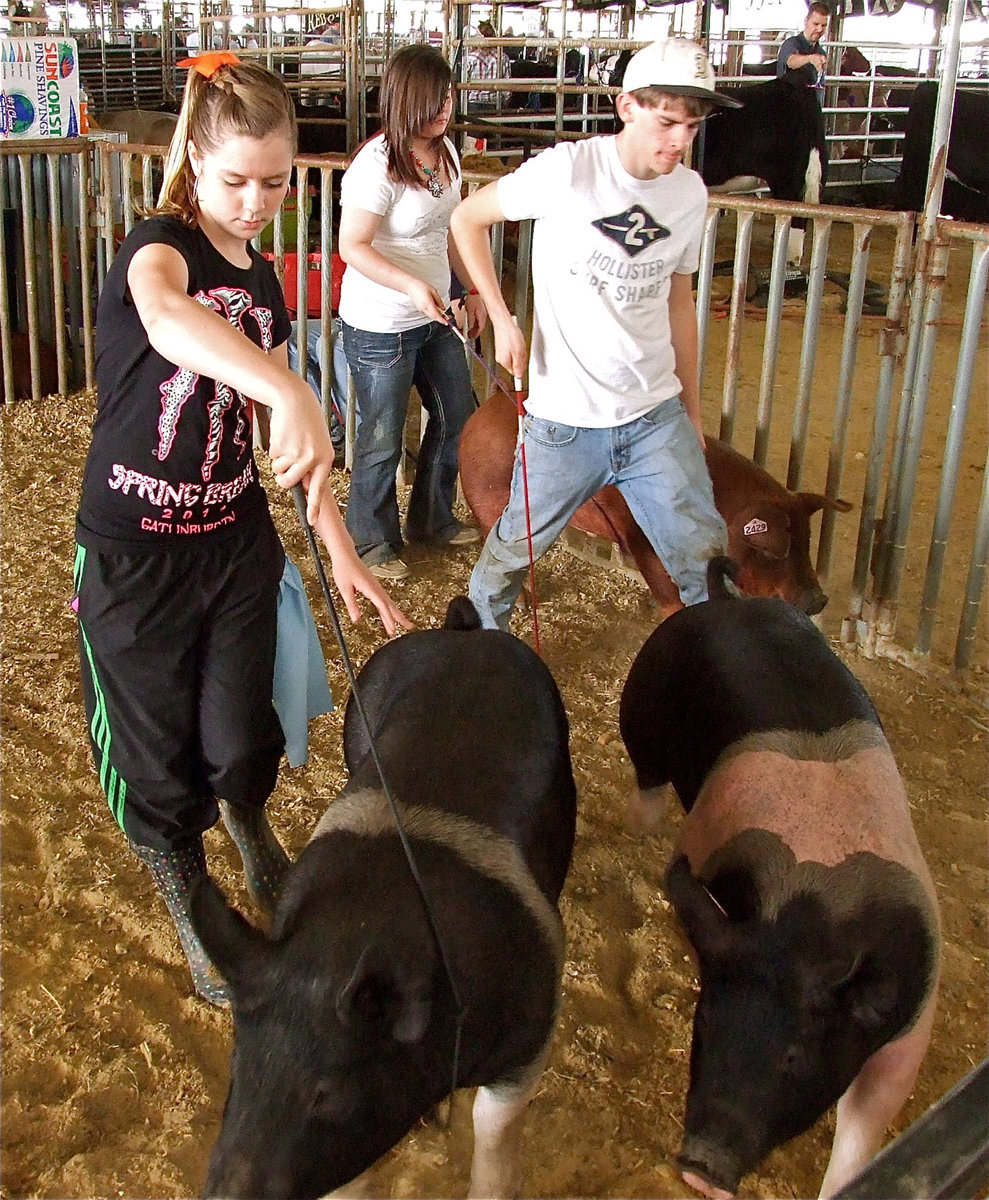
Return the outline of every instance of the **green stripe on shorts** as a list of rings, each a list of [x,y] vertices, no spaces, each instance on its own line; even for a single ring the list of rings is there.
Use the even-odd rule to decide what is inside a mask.
[[[95,706],[90,728],[91,735],[98,752],[97,767],[101,785],[106,796],[111,813],[120,827],[124,829],[123,818],[127,786],[110,762],[111,733],[107,716],[105,699],[97,674],[90,644],[80,619],[79,630],[88,665],[95,698]],[[86,557],[85,548],[77,545],[74,567],[74,584],[77,594],[80,586]]]

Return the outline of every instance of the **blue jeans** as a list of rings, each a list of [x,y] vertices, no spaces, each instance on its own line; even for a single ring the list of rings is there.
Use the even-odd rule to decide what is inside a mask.
[[[452,509],[458,469],[457,455],[459,435],[475,404],[462,344],[446,326],[431,322],[401,333],[379,333],[360,330],[343,323],[344,351],[355,385],[360,420],[356,436],[346,523],[359,554],[370,565],[398,555],[403,547],[398,508],[396,482],[411,387],[415,385],[428,415],[406,517],[406,534],[410,540],[443,542],[460,528]]]
[[[334,446],[342,448],[345,438],[347,383],[347,366],[339,333],[339,319],[331,319],[331,357],[330,408],[329,423],[331,436]],[[307,341],[306,378],[317,397],[321,399],[321,372],[320,367],[322,335],[322,325],[318,319],[310,319],[307,323]],[[289,368],[298,371],[298,322],[292,321],[292,333],[287,344]]]
[[[727,549],[727,529],[714,504],[713,491],[702,448],[679,398],[673,397],[631,423],[605,428],[573,427],[530,416],[524,419],[524,435],[534,558],[540,558],[556,540],[579,506],[605,485],[614,484],[621,491],[637,521],[688,605],[707,599],[706,561]],[[517,449],[508,505],[490,532],[471,577],[469,594],[485,627],[507,630],[511,613],[529,566],[521,459]]]

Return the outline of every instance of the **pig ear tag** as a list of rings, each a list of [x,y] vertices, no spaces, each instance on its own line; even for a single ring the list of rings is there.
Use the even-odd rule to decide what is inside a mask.
[[[447,949],[437,924],[434,908],[421,875],[392,790],[389,785],[377,748],[372,727],[360,692],[352,662],[312,528],[307,517],[307,499],[303,486],[298,484],[291,488],[300,524],[307,541],[336,638],[353,699],[367,736],[370,753],[388,803],[411,875],[422,898],[425,912],[453,996],[456,1019],[450,1093],[457,1089],[462,1031],[466,1010]],[[428,1010],[413,1003],[410,1010],[398,1013],[392,1034],[400,1041],[415,1041],[419,1020],[428,1021]],[[347,1001],[354,996],[355,980],[360,981],[362,957],[351,979],[337,997],[338,1015],[342,1006],[347,1012]]]

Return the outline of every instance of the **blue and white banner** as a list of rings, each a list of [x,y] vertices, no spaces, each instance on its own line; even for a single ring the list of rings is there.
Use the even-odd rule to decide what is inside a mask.
[[[15,138],[33,139],[79,137],[79,69],[76,39],[54,36],[24,38],[0,38],[0,139]]]

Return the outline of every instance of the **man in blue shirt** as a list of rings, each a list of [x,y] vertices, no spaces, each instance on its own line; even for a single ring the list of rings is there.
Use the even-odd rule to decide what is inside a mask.
[[[827,28],[830,16],[830,8],[821,0],[815,0],[809,6],[803,32],[790,37],[783,42],[778,55],[776,73],[779,78],[789,70],[796,70],[810,63],[815,68],[816,78],[811,85],[817,90],[818,100],[822,100],[824,88],[826,56],[825,48],[820,41]]]

